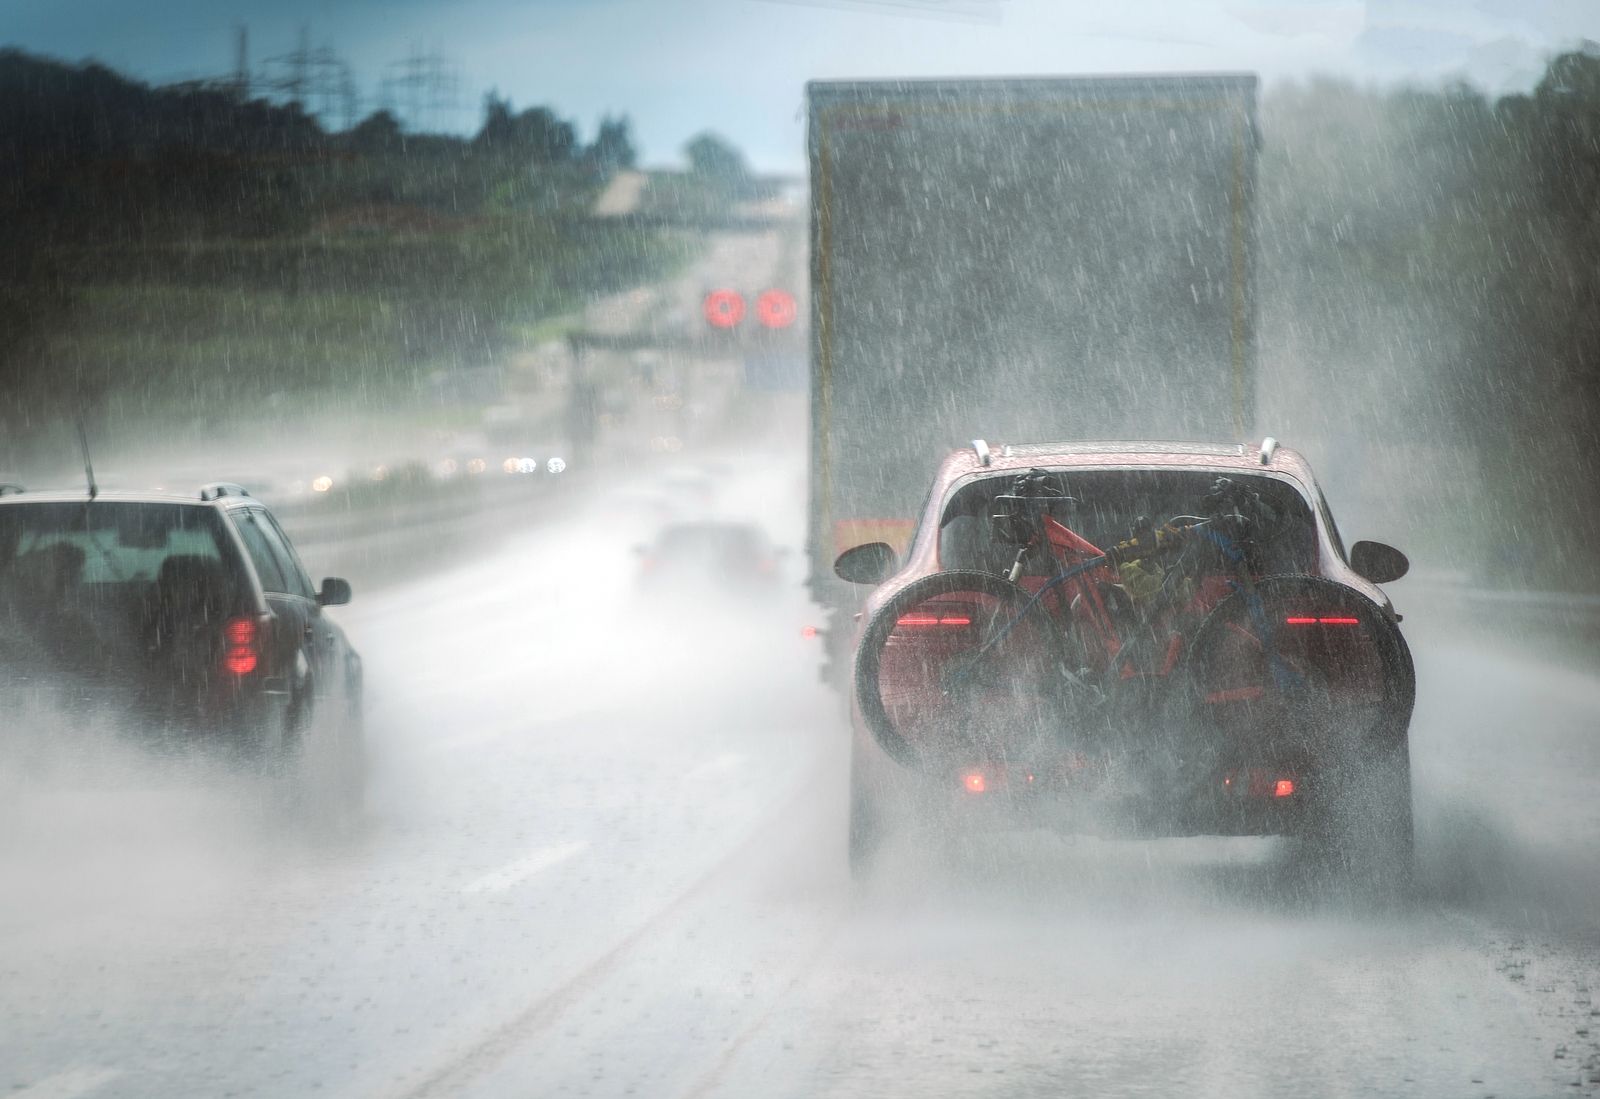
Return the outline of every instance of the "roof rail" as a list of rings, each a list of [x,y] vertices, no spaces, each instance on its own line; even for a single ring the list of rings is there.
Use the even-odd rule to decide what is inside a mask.
[[[1264,438],[1260,446],[1259,459],[1261,465],[1266,466],[1270,464],[1279,445],[1276,438],[1269,436]]]
[[[202,486],[200,490],[200,500],[205,501],[210,501],[227,496],[240,496],[247,497],[251,494],[237,483],[227,482],[213,482]]]
[[[23,494],[26,490],[21,484],[5,482],[7,483],[0,483],[0,497],[16,494]]]
[[[982,439],[975,439],[970,443],[980,465],[987,468],[992,462],[992,454],[986,441]]]

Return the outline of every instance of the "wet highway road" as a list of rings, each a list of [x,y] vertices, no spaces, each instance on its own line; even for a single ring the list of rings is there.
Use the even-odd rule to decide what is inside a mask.
[[[1408,910],[1373,913],[1315,891],[1276,888],[1271,842],[1195,840],[1120,844],[1024,835],[987,845],[950,865],[908,839],[881,879],[852,889],[843,864],[846,744],[836,701],[818,686],[795,553],[786,589],[767,601],[709,611],[636,599],[633,535],[618,502],[677,491],[644,475],[449,569],[358,598],[341,616],[368,662],[373,772],[369,811],[358,824],[332,825],[256,783],[134,766],[89,785],[5,781],[0,866],[0,1095],[40,1097],[214,1095],[515,1096],[1246,1095],[1558,1095],[1600,1092],[1600,907],[1594,856],[1600,836],[1600,683],[1586,671],[1496,649],[1394,587],[1417,653],[1422,696],[1413,733],[1424,895]],[[715,476],[712,509],[760,518],[783,543],[799,548],[799,460],[766,454],[749,473]]]

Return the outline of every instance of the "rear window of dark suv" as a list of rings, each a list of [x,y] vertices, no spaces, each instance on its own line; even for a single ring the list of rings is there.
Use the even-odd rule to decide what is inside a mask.
[[[98,501],[14,504],[0,508],[0,594],[62,592],[81,586],[147,585],[157,580],[173,558],[198,559],[232,573],[230,545],[222,519],[213,508],[174,503]]]

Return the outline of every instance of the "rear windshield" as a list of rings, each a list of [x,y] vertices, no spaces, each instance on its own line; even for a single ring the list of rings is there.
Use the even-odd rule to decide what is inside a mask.
[[[0,509],[0,584],[7,588],[37,585],[56,591],[79,585],[148,584],[156,580],[165,562],[176,557],[209,559],[223,565],[227,543],[220,517],[210,508],[173,504],[98,501],[91,503],[12,504]]]
[[[1050,514],[1078,534],[1103,550],[1130,536],[1143,517],[1158,525],[1176,517],[1202,515],[1203,501],[1219,474],[1208,470],[1058,470],[1060,489],[1068,499],[1051,507]],[[1016,473],[1006,473],[980,479],[958,488],[945,506],[940,527],[940,563],[943,568],[973,568],[1000,573],[1008,569],[1016,556],[1016,546],[996,541],[989,517],[995,510],[994,497],[1008,491]],[[1315,572],[1317,563],[1316,525],[1309,502],[1293,486],[1275,478],[1230,471],[1227,476],[1259,494],[1279,519],[1261,546],[1260,566],[1267,572]]]

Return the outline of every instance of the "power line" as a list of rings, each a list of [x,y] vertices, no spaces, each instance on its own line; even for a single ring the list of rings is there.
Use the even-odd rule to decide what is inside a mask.
[[[389,65],[388,72],[380,83],[380,101],[384,108],[400,114],[408,129],[414,132],[437,129],[441,113],[453,113],[459,109],[460,78],[456,67],[437,51],[424,52],[415,45],[406,57]]]
[[[359,117],[361,104],[352,70],[331,46],[311,47],[309,27],[301,26],[297,48],[288,53],[265,59],[263,75],[252,84],[268,94],[281,96],[307,113],[314,115],[326,125],[337,116],[344,130],[353,127]]]

